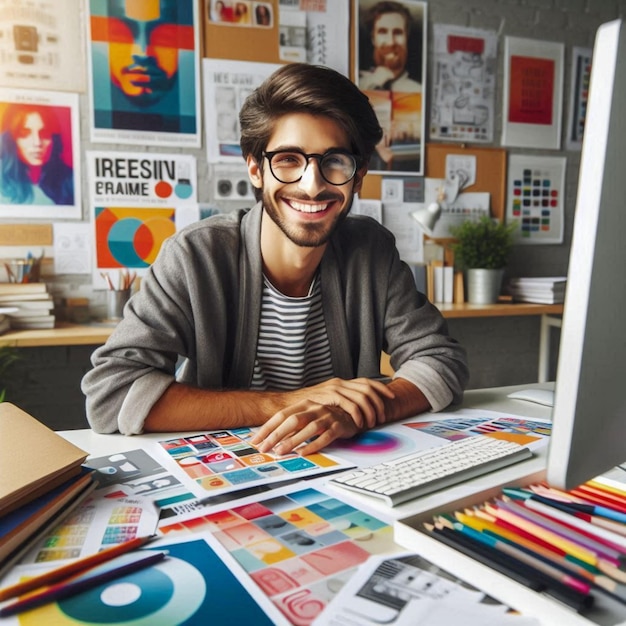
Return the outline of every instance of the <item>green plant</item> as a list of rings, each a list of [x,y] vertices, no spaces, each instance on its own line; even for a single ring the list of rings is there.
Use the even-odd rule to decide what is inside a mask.
[[[514,240],[514,232],[517,227],[517,222],[507,224],[484,216],[475,221],[467,220],[456,226],[451,227],[450,231],[456,241],[450,245],[454,255],[455,266],[462,270],[475,268],[490,269],[500,269],[506,266],[510,257]]]
[[[8,379],[11,368],[18,359],[18,354],[16,349],[11,346],[5,345],[0,345],[0,402],[4,401],[6,394],[6,388],[4,387]]]

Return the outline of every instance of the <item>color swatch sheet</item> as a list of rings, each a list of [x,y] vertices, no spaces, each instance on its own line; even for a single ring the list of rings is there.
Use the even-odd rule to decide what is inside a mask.
[[[236,562],[236,566],[248,575],[254,584],[291,623],[306,626],[312,623],[342,586],[372,554],[393,554],[402,550],[393,542],[393,529],[388,523],[324,493],[322,488],[316,489],[308,488],[290,491],[259,501],[173,523],[160,529],[166,536],[210,531]]]
[[[264,484],[283,481],[287,479],[318,475],[328,472],[348,468],[349,464],[322,453],[304,456],[294,453],[283,456],[259,452],[249,441],[255,431],[249,428],[215,431],[162,441],[160,445],[185,473],[190,478],[204,491],[212,494],[236,490],[258,484]]]

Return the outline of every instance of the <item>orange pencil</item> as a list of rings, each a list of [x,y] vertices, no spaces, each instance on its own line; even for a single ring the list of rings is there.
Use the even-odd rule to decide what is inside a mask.
[[[67,578],[77,573],[82,572],[95,566],[108,561],[116,557],[141,547],[154,539],[154,535],[139,537],[111,547],[94,554],[88,556],[19,583],[0,589],[0,601],[15,597],[43,586],[51,584]]]

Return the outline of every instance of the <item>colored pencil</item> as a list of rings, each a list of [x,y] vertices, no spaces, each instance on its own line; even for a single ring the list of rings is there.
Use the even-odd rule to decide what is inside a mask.
[[[448,520],[437,519],[440,524],[452,524],[451,532],[464,537],[482,557],[481,562],[506,575],[512,574],[512,578],[531,589],[547,593],[579,611],[590,607],[593,603],[594,598],[590,593],[584,592],[549,575],[545,572],[527,563],[517,559],[507,552],[505,548],[500,549],[495,545],[502,542],[495,542],[457,521],[452,523]],[[451,541],[463,542],[459,538],[450,535]]]
[[[87,570],[100,564],[111,560],[121,555],[138,549],[154,539],[155,535],[136,538],[103,550],[60,567],[31,578],[25,581],[0,589],[0,601],[4,601],[10,598],[18,596],[38,588],[49,585],[68,578],[73,575]]]
[[[497,506],[511,511],[539,525],[548,530],[553,532],[593,554],[611,562],[618,568],[621,564],[621,560],[622,555],[618,547],[613,545],[609,542],[602,538],[583,533],[571,525],[566,525],[554,518],[530,509],[525,503],[516,503],[499,500]]]
[[[125,575],[142,569],[158,562],[168,554],[164,551],[148,551],[135,554],[128,554],[122,555],[87,572],[28,596],[0,609],[0,618],[26,611],[42,605],[73,596],[108,581],[117,579]]]
[[[626,534],[626,515],[610,508],[584,502],[579,498],[570,497],[569,501],[560,497],[552,497],[543,491],[534,489],[529,491],[517,489],[512,490],[508,488],[504,488],[502,492],[515,498],[515,493],[521,497],[527,498],[532,497],[537,500],[565,511],[574,514],[576,512],[585,514],[595,520],[593,523],[603,524],[603,518],[613,523],[608,524],[606,527],[612,529],[619,534]],[[520,495],[525,492],[524,496]]]
[[[586,594],[590,593],[590,585],[575,577],[564,573],[559,569],[534,556],[531,555],[508,543],[474,529],[471,529],[476,533],[482,537],[488,544],[506,554],[534,568],[555,579],[565,585],[579,592]],[[468,516],[461,513],[457,513],[457,518],[460,524],[466,528],[471,528],[470,524],[472,520]]]
[[[561,555],[546,548],[531,540],[499,526],[495,523],[476,514],[468,514],[465,523],[476,529],[489,535],[495,536],[516,546],[525,551],[551,563],[556,567],[570,572],[577,577],[585,579],[600,590],[607,593],[620,602],[626,604],[626,586],[615,581],[602,573],[595,567],[586,567],[571,560],[565,555]]]
[[[599,554],[573,541],[570,536],[560,534],[551,529],[554,525],[539,524],[534,520],[503,508],[486,505],[487,510],[494,515],[507,521],[513,525],[522,528],[533,535],[541,538],[559,548],[569,555],[584,563],[594,566],[603,573],[621,583],[626,582],[626,573],[621,570],[615,560]]]
[[[533,497],[524,501],[525,506],[582,531],[598,539],[603,539],[608,542],[619,551],[626,555],[626,547],[619,544],[625,542],[622,536],[600,525],[594,524],[589,521],[579,517],[575,514],[580,512],[565,509],[548,504]]]

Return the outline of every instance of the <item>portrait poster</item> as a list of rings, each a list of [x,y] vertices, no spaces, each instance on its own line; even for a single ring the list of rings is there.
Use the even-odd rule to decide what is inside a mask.
[[[432,92],[430,122],[430,139],[493,143],[497,63],[497,32],[440,24],[433,24],[434,56],[432,66]]]
[[[564,209],[565,199],[565,179],[566,157],[543,157],[531,155],[509,155],[506,223],[517,222],[516,243],[523,244],[557,244],[563,242]]]
[[[80,143],[79,98],[77,93],[8,89],[0,88],[0,218],[34,218],[49,221],[66,218],[81,219],[81,174]]]
[[[587,109],[588,97],[592,63],[592,48],[574,47],[572,51],[572,59],[569,106],[568,122],[566,134],[566,150],[581,150]]]
[[[244,163],[240,146],[239,112],[247,96],[278,68],[280,64],[257,63],[241,61],[203,58],[203,69],[205,120],[207,159],[209,163]]]
[[[201,146],[200,79],[200,27],[197,0],[146,0],[142,2],[115,2],[111,0],[89,0],[88,33],[89,80],[91,100],[91,142],[191,148]]]
[[[370,171],[388,174],[423,175],[424,166],[426,59],[427,3],[410,0],[395,3],[400,9],[389,10],[388,4],[377,0],[356,0],[355,5],[355,17],[357,49],[355,75],[357,85],[371,100],[384,135],[370,161],[369,167]]]
[[[561,122],[563,79],[564,44],[506,36],[505,41],[505,50],[502,145],[507,146],[550,149],[560,149],[561,139]]]
[[[0,0],[0,85],[7,87],[79,92],[85,91],[84,36],[84,6],[82,0]]]
[[[108,275],[114,284],[118,284],[118,276],[121,271],[131,270],[141,276],[155,259],[164,240],[179,229],[178,214],[197,207],[197,178],[195,157],[187,154],[162,154],[150,152],[131,153],[110,151],[106,152],[87,151],[87,159],[89,195],[93,222],[95,246],[95,259],[93,280],[95,288],[105,288],[107,283],[102,274]]]

